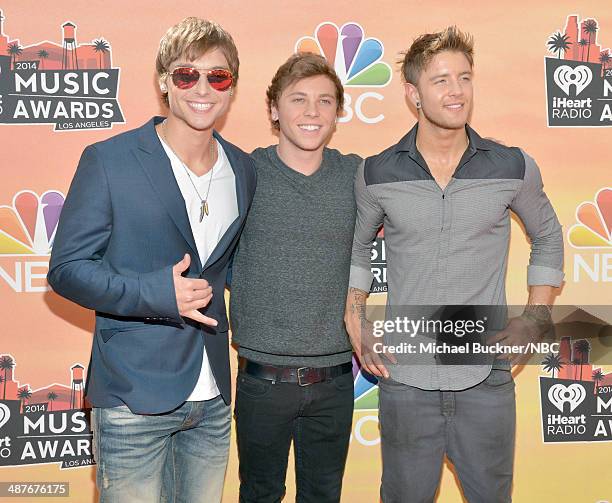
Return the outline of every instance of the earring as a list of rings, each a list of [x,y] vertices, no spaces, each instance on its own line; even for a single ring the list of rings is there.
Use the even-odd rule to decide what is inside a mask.
[[[163,93],[167,92],[167,89],[165,85],[161,85],[163,86],[160,86],[160,91]]]
[[[420,101],[417,101],[416,104],[416,108],[419,109],[421,108],[421,104]]]
[[[233,88],[230,88],[229,93],[230,98],[232,95],[233,97]]]

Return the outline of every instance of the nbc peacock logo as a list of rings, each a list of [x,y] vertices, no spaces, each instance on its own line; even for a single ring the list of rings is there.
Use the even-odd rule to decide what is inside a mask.
[[[376,377],[362,371],[355,358],[353,358],[354,395],[354,408],[357,410],[378,410],[378,389]]]
[[[15,194],[11,205],[0,206],[0,256],[49,256],[65,197],[61,192],[51,190],[39,195],[29,190],[24,190]]]
[[[578,222],[571,227],[568,232],[568,241],[573,247],[581,249],[586,248],[594,249],[607,248],[612,248],[612,188],[606,187],[599,190],[595,196],[593,201],[586,201],[580,204],[576,210],[576,219]]]
[[[378,411],[379,395],[378,382],[376,378],[362,370],[356,358],[354,356],[352,362],[353,367],[354,389],[354,409],[356,414],[351,437],[351,441],[354,441],[365,447],[373,447],[380,444],[380,433],[378,421]]]
[[[297,41],[294,49],[295,53],[310,52],[321,55],[333,66],[346,91],[355,90],[362,88],[383,88],[391,82],[392,72],[390,65],[382,60],[384,53],[383,43],[379,39],[372,37],[365,37],[363,27],[355,22],[348,22],[339,27],[334,23],[326,21],[317,26],[313,36],[304,36]],[[384,114],[374,116],[368,115],[364,112],[364,101],[371,100],[383,101],[384,96],[377,92],[370,91],[361,93],[355,100],[347,91],[345,95],[345,115],[339,118],[339,122],[349,122],[355,114],[362,122],[370,124],[378,123],[384,119]]]
[[[315,30],[314,36],[306,36],[299,39],[295,47],[295,52],[310,52],[323,55],[334,68],[342,83],[346,87],[384,87],[390,82],[392,73],[391,68],[386,62],[381,61],[384,53],[384,48],[381,41],[373,37],[365,38],[362,26],[354,22],[345,23],[340,29],[336,24],[329,22],[323,22]]]

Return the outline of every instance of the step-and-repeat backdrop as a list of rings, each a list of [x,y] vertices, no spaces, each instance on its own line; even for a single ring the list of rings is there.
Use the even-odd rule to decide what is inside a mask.
[[[46,284],[49,256],[64,198],[84,146],[140,125],[162,111],[153,64],[159,40],[169,26],[190,15],[215,19],[233,34],[241,54],[240,83],[221,133],[247,151],[276,141],[266,115],[265,90],[277,67],[293,52],[302,48],[321,52],[335,66],[346,88],[345,111],[331,145],[367,157],[396,142],[416,122],[405,102],[396,60],[417,35],[455,24],[474,35],[476,43],[475,74],[476,103],[472,124],[482,135],[525,148],[540,164],[547,192],[564,227],[566,281],[557,303],[583,306],[591,320],[610,323],[605,310],[594,308],[612,302],[612,8],[602,1],[488,2],[477,0],[461,6],[455,2],[280,1],[170,2],[41,2],[24,0],[0,2],[0,451],[0,482],[52,482],[40,491],[69,492],[69,501],[88,502],[96,499],[88,413],[83,398],[94,314],[56,296]],[[612,347],[612,334],[585,341],[578,332],[564,337],[559,358],[551,354],[540,364],[517,369],[517,441],[514,495],[515,501],[612,502],[611,448],[612,432],[612,366],[600,365],[591,357]],[[377,502],[381,467],[376,384],[355,369],[355,414],[342,501]],[[520,226],[514,222],[508,276],[509,302],[525,302],[529,246]],[[386,283],[384,233],[378,235],[372,256],[374,304],[385,303]],[[462,498],[452,467],[445,466],[438,502],[461,502]],[[224,501],[236,501],[238,484],[236,448],[233,443]],[[2,485],[3,496],[19,496],[19,486]],[[287,501],[291,501],[295,489],[290,472]],[[545,393],[555,384],[557,393]]]

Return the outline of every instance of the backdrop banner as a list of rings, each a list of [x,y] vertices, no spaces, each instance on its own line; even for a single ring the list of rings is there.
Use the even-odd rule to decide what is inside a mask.
[[[499,3],[474,0],[467,7],[451,1],[310,2],[249,1],[153,3],[142,1],[71,2],[60,0],[46,6],[32,0],[0,1],[0,139],[2,175],[0,186],[0,497],[58,497],[80,503],[97,501],[89,408],[83,398],[94,323],[94,314],[52,293],[45,278],[61,209],[80,155],[87,145],[142,125],[153,115],[164,115],[154,64],[159,41],[168,28],[188,15],[216,20],[233,35],[240,53],[240,79],[227,118],[219,126],[223,136],[247,151],[278,142],[267,116],[265,92],[276,69],[295,51],[313,51],[324,55],[335,68],[345,87],[345,108],[330,145],[344,152],[370,156],[397,142],[417,120],[407,104],[397,62],[416,36],[455,24],[475,37],[475,109],[470,124],[483,136],[521,147],[538,162],[548,195],[563,226],[565,245],[565,278],[554,319],[566,327],[556,351],[539,355],[541,362],[515,368],[517,419],[514,501],[612,502],[610,455],[612,436],[612,315],[612,19],[610,4],[596,0]],[[381,465],[377,384],[354,363],[355,411],[342,502],[378,502]],[[530,247],[521,225],[513,218],[507,282],[508,303],[519,305],[527,300],[526,274]],[[370,304],[384,306],[387,292],[385,237],[382,229],[375,241],[372,254],[373,283]],[[454,468],[445,463],[437,502],[464,502]],[[236,443],[233,439],[223,502],[237,502],[238,480]],[[286,502],[295,499],[294,473],[290,467]],[[234,374],[237,353],[231,349]]]

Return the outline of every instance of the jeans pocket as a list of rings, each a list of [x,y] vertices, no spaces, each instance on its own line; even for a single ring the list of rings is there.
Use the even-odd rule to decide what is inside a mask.
[[[119,405],[121,406],[109,407],[105,408],[99,411],[99,419],[102,420],[102,417],[106,417],[110,422],[111,420],[114,424],[131,423],[137,421],[145,415],[136,414],[132,412],[127,405]]]
[[[347,391],[353,389],[353,379],[352,372],[348,372],[333,379],[332,382],[336,388],[340,391]]]
[[[407,385],[396,381],[391,378],[378,378],[376,382],[379,388],[383,389],[387,392],[405,392],[407,388]]]
[[[490,388],[496,389],[504,387],[515,383],[510,370],[498,369],[492,369],[488,377],[483,381],[483,385]]]
[[[269,381],[252,376],[243,372],[239,372],[237,379],[237,392],[252,398],[261,398],[267,395],[270,391],[272,385]]]

